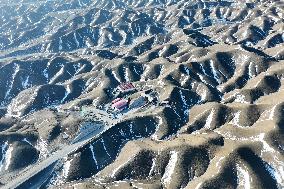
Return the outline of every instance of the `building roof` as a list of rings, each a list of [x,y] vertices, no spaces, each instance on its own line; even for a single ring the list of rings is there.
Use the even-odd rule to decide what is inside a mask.
[[[115,99],[112,103],[112,108],[115,109],[122,110],[127,107],[128,103],[128,101],[124,99],[118,98],[119,99]]]
[[[121,92],[126,92],[130,91],[135,90],[135,86],[131,83],[123,83],[119,85],[118,88]]]

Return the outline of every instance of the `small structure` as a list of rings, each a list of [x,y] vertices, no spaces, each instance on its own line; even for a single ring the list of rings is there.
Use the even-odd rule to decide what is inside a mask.
[[[112,109],[116,110],[121,111],[129,107],[129,102],[131,101],[123,99],[119,98],[118,98],[114,100],[113,100],[111,104]]]
[[[146,102],[146,103],[150,103],[157,104],[158,102],[158,96],[157,92],[156,92],[151,89],[148,90],[144,92],[145,93],[141,95],[144,97],[144,98]]]
[[[160,106],[170,106],[171,104],[171,102],[169,98],[168,98],[164,100],[159,103]]]
[[[68,139],[69,137],[69,135],[67,133],[63,132],[62,135],[63,140],[64,139]]]

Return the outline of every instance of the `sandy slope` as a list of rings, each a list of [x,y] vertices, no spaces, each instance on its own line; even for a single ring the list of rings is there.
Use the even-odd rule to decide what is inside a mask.
[[[0,50],[0,98],[1,102],[0,117],[0,187],[5,188],[27,188],[27,184],[44,188],[182,188],[284,188],[284,182],[283,89],[284,67],[284,5],[282,1],[201,1],[147,0],[91,1],[85,0],[63,1],[40,1],[33,5],[30,1],[14,2],[1,5]],[[115,98],[114,90],[122,82],[131,82],[138,88],[136,92],[124,97],[132,99],[132,106],[121,114],[113,115],[109,110],[109,103]],[[82,127],[90,123],[99,121],[109,129],[93,138],[74,143],[82,135]],[[170,105],[164,106],[144,103],[141,96],[147,89],[152,89],[160,102],[166,99],[170,99]],[[89,135],[92,129],[83,130]]]

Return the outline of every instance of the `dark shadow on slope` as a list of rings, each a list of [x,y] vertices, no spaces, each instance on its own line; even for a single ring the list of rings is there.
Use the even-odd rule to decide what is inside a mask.
[[[247,162],[258,178],[260,182],[260,187],[263,188],[277,189],[277,182],[274,177],[274,175],[271,175],[270,170],[268,170],[269,165],[265,162],[250,149],[245,147],[243,148],[238,149],[238,154]]]
[[[133,120],[129,120],[119,123],[104,133],[98,138],[89,145],[83,148],[78,150],[73,158],[67,179],[69,181],[81,179],[90,177],[95,174],[106,166],[113,162],[121,149],[129,140],[135,140],[151,136],[156,130],[157,121],[151,117],[138,117]]]
[[[211,46],[217,43],[215,42],[214,42],[209,38],[211,37],[207,36],[196,30],[184,29],[183,32],[187,35],[194,40],[193,43],[195,46],[200,47],[206,47]]]

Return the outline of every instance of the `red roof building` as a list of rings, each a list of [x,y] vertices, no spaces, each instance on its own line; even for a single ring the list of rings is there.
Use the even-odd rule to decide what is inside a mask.
[[[120,92],[124,93],[132,91],[136,89],[134,85],[131,83],[123,83],[119,85],[118,88],[120,91]]]
[[[124,99],[118,98],[112,101],[112,108],[120,111],[123,110],[128,107],[128,101]]]

